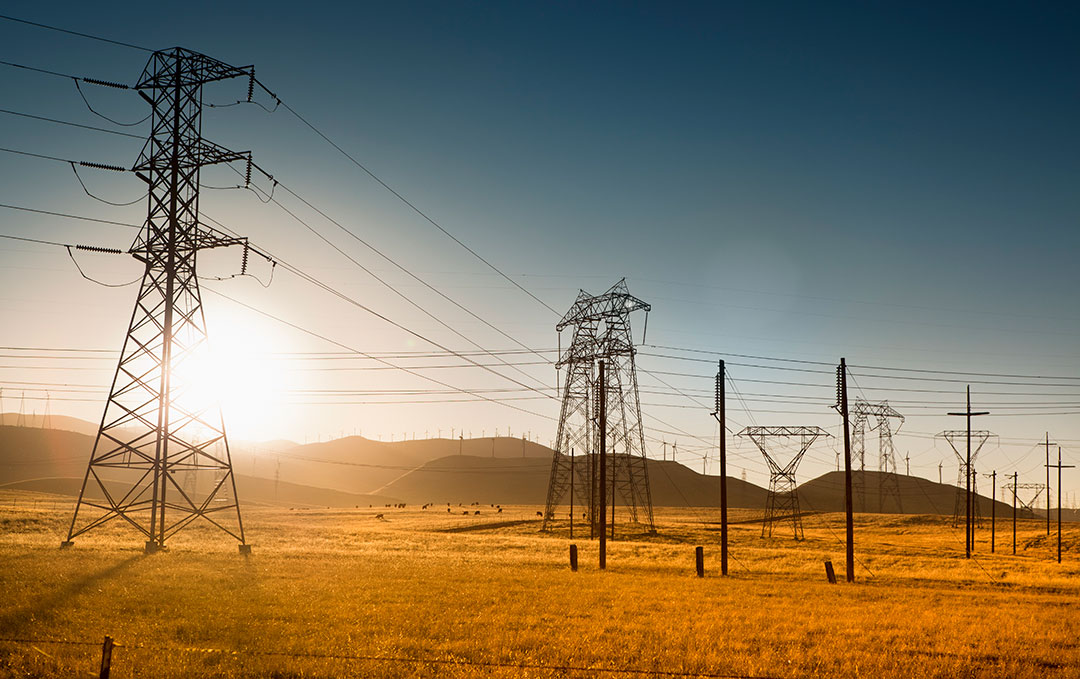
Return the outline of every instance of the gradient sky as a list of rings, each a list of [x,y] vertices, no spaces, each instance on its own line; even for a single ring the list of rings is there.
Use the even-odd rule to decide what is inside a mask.
[[[253,64],[266,85],[409,200],[552,307],[567,309],[579,288],[599,293],[625,275],[634,294],[651,303],[647,343],[722,352],[757,424],[819,424],[837,432],[829,367],[739,359],[738,354],[905,368],[1061,376],[1066,387],[973,385],[976,406],[994,412],[977,423],[1001,435],[985,449],[980,470],[1042,478],[1042,454],[1035,444],[1047,430],[1074,462],[1080,449],[1079,192],[1078,8],[1006,4],[814,3],[305,3],[187,3],[184,14],[155,4],[103,10],[81,3],[10,2],[6,14],[159,49],[180,45],[236,65]],[[310,369],[373,364],[361,361],[318,362],[268,354],[340,350],[208,293],[206,303],[213,342],[228,353],[232,382],[225,410],[235,437],[313,439],[357,431],[373,439],[464,431],[553,438],[559,405],[552,398],[514,402],[537,416],[489,403],[376,405],[340,402],[440,397],[324,397],[332,406],[315,406],[305,389],[398,390],[438,388],[397,371]],[[556,315],[522,294],[419,217],[286,112],[238,106],[205,111],[203,135],[225,147],[253,151],[256,162],[375,247],[530,348],[554,350]],[[99,287],[81,278],[62,249],[0,240],[0,345],[119,349],[136,289]],[[474,348],[396,296],[279,209],[246,191],[205,189],[202,212],[402,324],[459,351]],[[365,352],[421,351],[428,345],[279,271],[267,290],[249,278],[204,285]],[[952,452],[932,434],[963,423],[942,413],[962,408],[964,383],[877,379],[855,369],[863,396],[893,401],[908,418],[895,443],[916,475],[956,478]],[[148,54],[0,19],[0,60],[84,76],[134,82]],[[141,223],[146,202],[118,208],[90,200],[66,165],[0,152],[0,203]],[[129,166],[139,153],[140,141],[0,114],[0,147]],[[275,196],[358,261],[483,347],[512,350],[514,344],[432,294],[279,189]],[[111,125],[88,112],[71,81],[0,66],[1,108],[119,130],[147,131]],[[717,430],[704,407],[678,395],[643,394],[650,438],[679,442],[681,456],[695,470]],[[21,381],[108,385],[114,357],[101,360],[5,359],[0,375],[6,411],[17,410]],[[132,230],[0,209],[0,233],[127,248]],[[701,377],[641,375],[645,391],[693,390],[707,406],[714,366],[653,356],[674,352],[645,347],[639,365],[652,372],[694,373]],[[147,107],[134,93],[83,86],[94,107],[122,121],[139,120]],[[132,200],[145,189],[135,177],[84,170],[87,188],[115,202]],[[141,268],[129,258],[81,255],[87,274],[115,284],[139,278]],[[104,394],[50,393],[52,410],[97,420]],[[514,388],[508,381],[470,368],[430,372],[459,388]],[[766,479],[761,455],[740,439],[732,466],[760,484]],[[834,467],[835,437],[810,452],[799,476],[809,478]],[[244,82],[207,86],[205,101],[226,104],[244,95]],[[234,252],[205,257],[206,275],[232,274],[240,255]],[[236,175],[219,167],[203,172],[208,186],[234,186]],[[555,386],[552,367],[529,364],[530,384]],[[823,372],[801,373],[739,364],[794,366]],[[26,410],[43,408],[39,392],[27,392]],[[739,403],[730,414],[739,426],[751,423]],[[817,386],[768,385],[751,380],[798,382]],[[780,404],[775,394],[814,401]]]

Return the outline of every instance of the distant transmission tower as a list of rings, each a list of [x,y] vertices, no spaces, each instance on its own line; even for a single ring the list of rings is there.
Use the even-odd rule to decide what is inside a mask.
[[[793,537],[797,540],[803,539],[803,530],[800,513],[795,472],[802,458],[811,445],[820,437],[830,435],[821,427],[754,426],[744,428],[738,435],[749,437],[758,447],[764,456],[770,471],[770,484],[762,530],[762,537],[772,536],[775,523],[791,520],[793,527]],[[798,452],[782,467],[769,449],[773,447],[769,443],[770,439],[795,440]]]
[[[135,88],[151,106],[151,133],[133,170],[149,186],[148,217],[130,251],[146,268],[65,545],[70,546],[74,538],[118,518],[145,535],[147,553],[162,549],[169,538],[199,518],[239,541],[241,553],[250,551],[245,539],[223,418],[214,395],[207,393],[207,332],[196,271],[196,258],[200,250],[246,244],[246,239],[232,237],[202,225],[198,213],[200,168],[211,164],[250,160],[250,154],[232,152],[201,138],[202,87],[206,83],[238,77],[249,78],[248,100],[255,82],[253,66],[237,68],[180,47],[153,53]]]
[[[974,472],[976,458],[982,448],[992,435],[991,431],[983,430],[975,430],[971,431],[973,446],[971,454],[971,468],[967,469],[966,456],[966,438],[968,434],[967,430],[947,430],[938,434],[947,441],[957,457],[959,464],[957,491],[954,509],[953,526],[957,527],[965,515],[966,497],[965,486],[970,475],[972,506],[971,511],[973,523],[981,526],[981,516],[977,491],[977,476]]]
[[[1002,487],[1006,490],[1014,494],[1016,501],[1020,504],[1019,509],[1020,513],[1023,518],[1035,518],[1035,506],[1042,493],[1047,488],[1045,484],[1037,483],[1010,483]],[[1019,495],[1019,491],[1029,491],[1023,497],[1030,497],[1030,500],[1026,501]]]
[[[899,419],[901,427],[905,418],[885,401],[881,402],[870,402],[854,398],[850,404],[850,411],[854,421],[853,447],[859,460],[861,470],[865,471],[865,434],[866,426],[873,417],[874,423],[869,429],[877,430],[879,441],[879,478],[878,511],[884,512],[887,497],[894,498],[897,511],[902,514],[903,510],[897,475],[898,467],[892,437],[890,418]],[[859,494],[865,511],[865,474],[859,485]]]
[[[554,521],[557,508],[570,491],[586,510],[587,518],[594,535],[605,528],[598,524],[600,514],[598,449],[599,441],[595,366],[600,359],[606,361],[606,406],[608,469],[610,496],[607,500],[613,512],[616,498],[621,499],[631,521],[646,525],[650,533],[655,531],[635,361],[635,350],[631,334],[630,315],[636,311],[650,311],[650,305],[630,294],[624,278],[602,295],[591,295],[582,290],[571,308],[556,326],[557,331],[573,325],[574,333],[570,347],[560,357],[556,367],[567,367],[561,410],[544,515],[544,530]],[[578,451],[573,460],[584,460],[585,469],[572,473],[571,450]]]

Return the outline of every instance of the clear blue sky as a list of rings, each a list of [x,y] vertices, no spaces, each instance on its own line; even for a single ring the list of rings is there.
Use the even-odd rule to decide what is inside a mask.
[[[651,303],[648,343],[723,352],[891,367],[1058,376],[1080,376],[1080,274],[1077,270],[1080,154],[1076,7],[1004,4],[648,3],[191,3],[181,14],[166,5],[104,10],[81,3],[11,2],[4,13],[153,48],[184,46],[236,65],[253,64],[265,84],[421,209],[557,310],[568,307],[579,287],[598,292],[625,275],[633,293]],[[287,114],[239,106],[206,111],[204,136],[230,148],[253,151],[257,162],[361,237],[532,349],[555,349],[554,315],[494,275]],[[431,389],[433,385],[392,371],[311,371],[278,359],[247,364],[242,380],[277,398],[273,426],[240,434],[309,438],[359,430],[372,437],[451,430],[528,432],[545,443],[554,437],[554,422],[489,403],[384,405],[340,404],[316,409],[299,389]],[[135,289],[106,289],[82,280],[61,248],[0,242],[0,338],[5,346],[119,348]],[[274,206],[261,204],[250,192],[205,190],[203,211],[385,314],[457,350],[473,347],[391,293]],[[977,405],[1002,414],[979,421],[1002,438],[989,446],[982,467],[1041,476],[1041,456],[1033,444],[1044,432],[1080,452],[1080,382],[1073,388],[973,385]],[[426,350],[424,343],[280,273],[268,290],[248,278],[205,285],[364,351]],[[916,473],[936,479],[939,461],[955,476],[950,451],[931,434],[961,424],[941,414],[961,407],[963,380],[954,383],[862,378],[855,376],[868,399],[891,399],[909,418],[896,442]],[[0,20],[0,59],[77,75],[131,82],[140,74],[146,53]],[[0,153],[0,202],[139,223],[146,206],[114,207],[91,201],[64,164]],[[830,375],[751,368],[732,356],[731,372],[760,424],[837,424],[822,400],[831,398]],[[130,166],[141,148],[139,141],[2,114],[0,147]],[[491,349],[516,345],[440,299],[288,196],[276,196],[354,257],[474,341]],[[70,81],[0,66],[3,108],[123,131],[88,112]],[[206,294],[210,324],[271,353],[338,350]],[[706,411],[678,395],[644,394],[652,438],[680,441],[689,463],[716,434]],[[131,230],[3,210],[1,233],[127,248]],[[694,390],[707,405],[712,366],[647,355],[672,351],[645,348],[639,363],[652,372],[700,373],[702,378],[642,375],[648,391]],[[142,118],[146,105],[131,93],[83,86],[94,107],[124,122]],[[116,202],[136,198],[144,188],[136,178],[84,171],[88,189]],[[127,282],[140,274],[131,260],[82,255],[87,272],[109,282]],[[71,373],[7,368],[3,408],[13,410],[19,381],[74,381]],[[513,388],[509,382],[470,368],[439,371],[439,378],[467,388]],[[833,467],[835,438],[807,457],[806,477]],[[53,401],[53,410],[96,420],[100,407],[90,401]],[[243,95],[243,82],[207,87],[206,102],[227,103]],[[736,450],[751,480],[763,481],[761,457],[743,442]],[[208,274],[231,274],[236,254],[207,259]],[[236,177],[219,168],[203,174],[208,186],[234,185]],[[556,382],[550,366],[519,366],[545,386]],[[521,407],[557,417],[555,400],[519,401]],[[81,371],[80,383],[106,384],[107,370]],[[801,382],[817,387],[769,384],[750,380]],[[822,401],[788,404],[776,395]]]

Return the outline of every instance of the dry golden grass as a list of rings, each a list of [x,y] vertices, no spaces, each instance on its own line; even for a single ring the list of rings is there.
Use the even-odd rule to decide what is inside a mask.
[[[720,578],[716,510],[658,510],[659,536],[629,536],[610,544],[607,573],[596,570],[596,544],[577,535],[582,570],[569,572],[566,529],[539,535],[535,507],[481,508],[482,516],[461,516],[465,508],[318,510],[251,508],[245,516],[254,553],[245,559],[225,537],[200,528],[178,536],[168,552],[143,557],[140,538],[120,525],[82,539],[70,550],[58,550],[72,502],[0,492],[0,638],[37,641],[0,641],[0,677],[95,676],[104,634],[117,639],[112,677],[515,676],[666,676],[671,672],[736,676],[995,677],[1080,676],[1077,596],[1080,592],[1080,545],[1058,566],[1041,522],[1022,523],[1019,556],[1011,556],[1011,524],[999,521],[998,554],[989,555],[988,530],[980,531],[976,560],[963,559],[962,533],[936,517],[863,516],[856,520],[857,584],[827,585],[821,561],[831,558],[843,580],[842,515],[807,516],[806,540],[762,539],[757,523],[733,525],[731,578]],[[706,549],[707,578],[694,577],[693,547]],[[490,530],[446,531],[496,522],[507,524]],[[1080,529],[1069,526],[1067,544],[1080,543]],[[735,511],[732,520],[752,519],[754,512]]]

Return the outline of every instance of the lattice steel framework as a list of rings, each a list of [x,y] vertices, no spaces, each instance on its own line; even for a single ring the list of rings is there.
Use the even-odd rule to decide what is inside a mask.
[[[898,419],[900,423],[897,429],[905,422],[904,417],[886,402],[870,402],[859,399],[852,399],[850,406],[850,412],[853,419],[853,448],[858,458],[861,471],[865,471],[865,434],[867,426],[872,418],[874,423],[869,430],[877,430],[879,443],[879,473],[878,512],[884,512],[886,497],[893,497],[898,512],[903,513],[902,501],[897,474],[898,467],[892,437],[890,418]],[[858,491],[863,509],[865,510],[865,475],[860,475]]]
[[[558,332],[573,325],[574,331],[570,347],[560,356],[557,367],[567,369],[560,416],[544,515],[544,531],[554,519],[557,506],[567,497],[571,484],[571,451],[575,451],[574,494],[586,511],[586,516],[594,534],[599,530],[599,465],[596,459],[599,443],[595,366],[599,360],[606,360],[607,449],[609,456],[610,506],[620,499],[631,521],[645,525],[650,532],[655,531],[635,361],[636,350],[632,339],[630,317],[634,311],[650,311],[650,305],[631,295],[623,278],[602,295],[592,295],[582,290],[573,305],[556,326]]]
[[[968,434],[968,430],[947,430],[938,434],[948,442],[959,462],[957,491],[954,507],[953,527],[958,526],[965,516],[966,496],[966,474],[970,474],[970,479],[972,499],[972,520],[975,525],[982,526],[979,506],[979,498],[977,490],[977,475],[975,471],[976,458],[984,445],[994,435],[988,430],[971,430],[971,436],[973,445],[971,455],[971,468],[967,469],[966,454],[966,438]]]
[[[797,493],[796,470],[807,450],[820,437],[830,435],[821,427],[762,426],[744,427],[738,435],[750,438],[757,446],[764,456],[770,471],[770,483],[762,529],[762,537],[772,536],[774,525],[779,522],[791,520],[793,528],[793,537],[797,540],[803,539],[803,530]],[[768,443],[770,439],[797,440],[797,453],[782,467],[770,452]]]
[[[153,53],[135,88],[151,106],[151,133],[133,170],[149,185],[148,217],[129,252],[146,267],[65,546],[78,536],[118,518],[145,535],[148,553],[163,548],[168,539],[197,519],[203,519],[238,541],[242,552],[247,550],[225,427],[216,396],[208,386],[214,375],[208,360],[207,333],[196,269],[198,251],[246,242],[202,225],[199,219],[199,169],[210,164],[250,160],[250,154],[232,152],[201,138],[202,87],[207,83],[244,76],[254,83],[253,66],[237,68],[180,47]]]
[[[1019,510],[1024,518],[1035,518],[1035,505],[1043,491],[1048,487],[1044,484],[1038,483],[1021,483],[1015,485],[1010,482],[1001,488],[1012,493],[1019,504]],[[1019,493],[1022,491],[1028,491],[1026,497],[1030,497],[1030,500],[1024,501]],[[1034,490],[1034,494],[1030,493]]]

